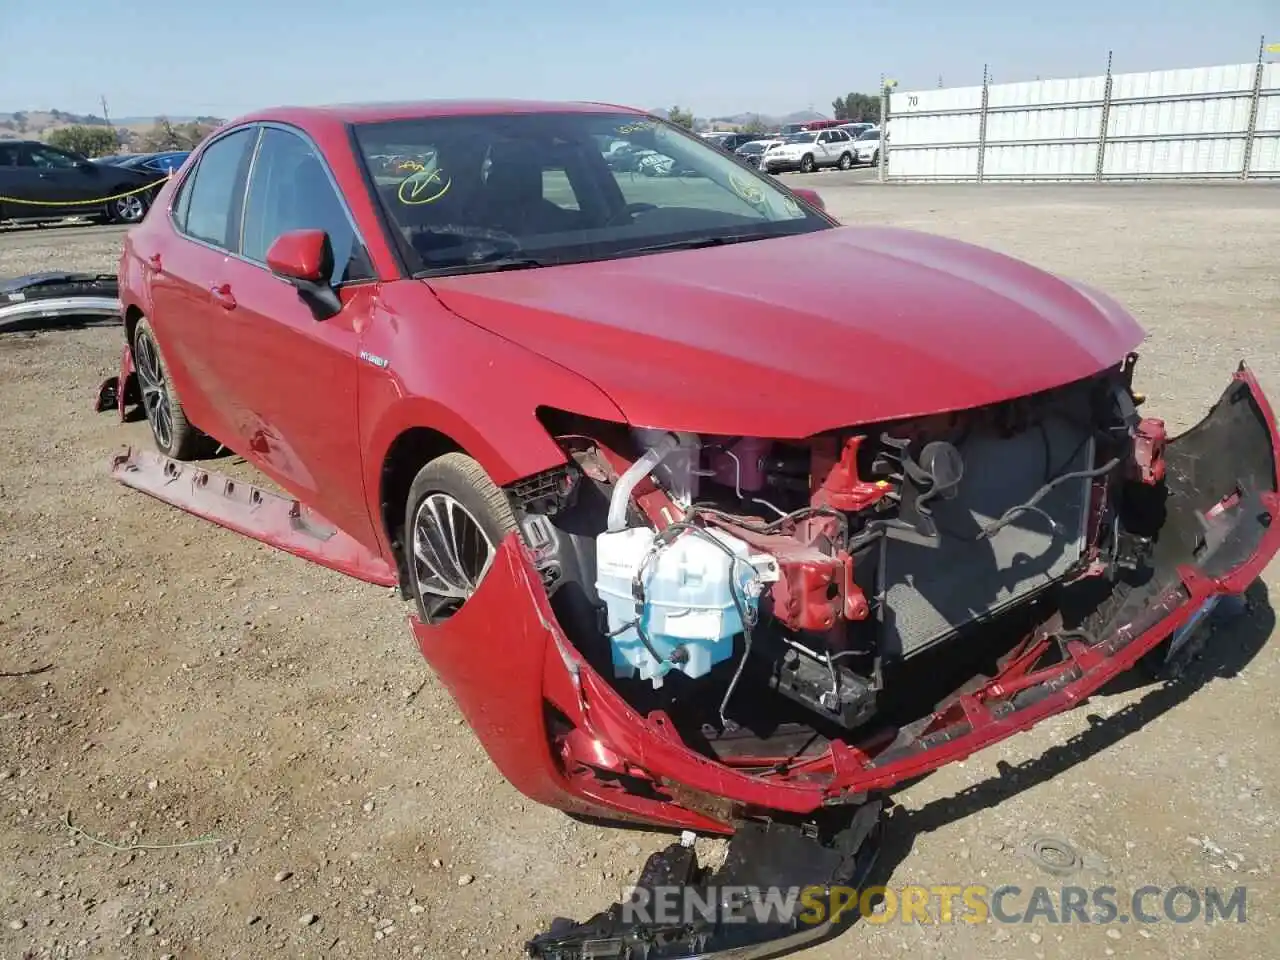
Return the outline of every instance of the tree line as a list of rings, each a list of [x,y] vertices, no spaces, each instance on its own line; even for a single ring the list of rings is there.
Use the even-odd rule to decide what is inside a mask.
[[[881,101],[880,97],[862,93],[849,93],[843,97],[837,97],[832,102],[834,118],[841,121],[879,123],[881,118]]]
[[[52,146],[93,158],[117,153],[126,146],[135,152],[146,153],[191,150],[221,123],[217,118],[202,117],[194,121],[175,124],[161,116],[150,129],[141,133],[103,126],[79,124],[57,129],[48,134],[46,141]]]

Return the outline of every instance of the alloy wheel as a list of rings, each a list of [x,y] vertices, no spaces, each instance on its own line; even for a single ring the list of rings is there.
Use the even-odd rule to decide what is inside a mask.
[[[130,223],[136,222],[141,219],[144,211],[142,199],[137,194],[120,198],[114,201],[116,218],[120,221]]]
[[[173,421],[170,394],[157,347],[148,333],[140,332],[135,339],[133,355],[145,412],[158,446],[167,453],[171,447],[173,435]]]
[[[494,560],[496,549],[474,515],[453,496],[436,491],[423,498],[414,515],[412,538],[414,574],[427,622],[438,622],[453,614],[472,596]]]

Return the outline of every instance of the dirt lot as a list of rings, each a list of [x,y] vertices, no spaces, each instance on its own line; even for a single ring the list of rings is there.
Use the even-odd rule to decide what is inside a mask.
[[[0,406],[6,422],[0,464],[0,876],[0,957],[517,957],[522,941],[555,914],[583,916],[605,905],[666,836],[586,827],[522,799],[494,770],[411,644],[403,605],[391,596],[219,530],[116,485],[104,474],[107,457],[123,443],[148,443],[146,428],[90,413],[92,395],[119,355],[120,330],[111,328],[0,334]],[[1219,631],[1213,654],[1173,687],[1119,685],[1074,711],[900,792],[886,862],[893,884],[1019,884],[1025,892],[1008,903],[1024,909],[1032,886],[1111,884],[1123,892],[1142,886],[1249,887],[1246,923],[1123,925],[862,923],[807,957],[936,956],[953,958],[1272,957],[1280,937],[1280,791],[1279,660],[1267,592],[1278,584],[1274,567],[1252,591],[1253,612]],[[854,186],[835,173],[811,179],[842,218],[928,229],[993,246],[1100,286],[1127,303],[1151,332],[1139,370],[1153,410],[1181,430],[1218,396],[1238,359],[1248,356],[1266,387],[1280,397],[1280,190],[1257,187],[949,188]],[[51,268],[114,269],[118,232],[83,230],[0,232],[0,276]],[[1033,864],[1027,844],[1045,834],[1066,839],[1084,855],[1083,867],[1064,880]],[[116,845],[178,846],[119,852],[67,829],[67,814],[77,828]],[[47,665],[49,671],[19,678],[6,674]]]

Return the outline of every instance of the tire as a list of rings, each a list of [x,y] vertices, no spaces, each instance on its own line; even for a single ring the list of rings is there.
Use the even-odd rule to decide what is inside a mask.
[[[880,160],[880,153],[877,149],[873,154],[871,161],[871,166],[879,166]]]
[[[439,624],[461,610],[483,579],[501,542],[518,527],[506,495],[497,487],[477,461],[462,453],[452,451],[429,462],[417,473],[408,493],[402,542],[411,590],[420,617],[427,624]],[[451,552],[444,544],[452,542]]]
[[[844,171],[850,169],[853,165],[853,157],[847,152],[841,154],[837,165],[839,170]]]
[[[111,222],[124,225],[131,225],[141,222],[147,211],[149,204],[147,196],[141,192],[107,202],[107,216]]]
[[[188,420],[175,387],[167,374],[167,367],[153,329],[145,317],[136,323],[131,344],[131,350],[144,410],[158,450],[166,456],[182,461],[198,459],[211,453],[215,443]]]
[[[816,168],[816,164],[812,154],[806,154],[802,159],[799,166],[799,172],[804,173],[812,173]]]

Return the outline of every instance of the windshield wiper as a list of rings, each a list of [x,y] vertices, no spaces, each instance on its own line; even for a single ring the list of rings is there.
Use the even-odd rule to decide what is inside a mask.
[[[697,249],[777,237],[780,234],[756,232],[744,235],[710,235],[625,249],[619,252],[619,256],[638,255],[668,251]]]
[[[535,268],[549,265],[547,261],[526,257],[503,257],[477,261],[465,261],[449,264],[433,265],[415,273],[414,278],[421,279],[444,275],[453,275],[514,270]]]

